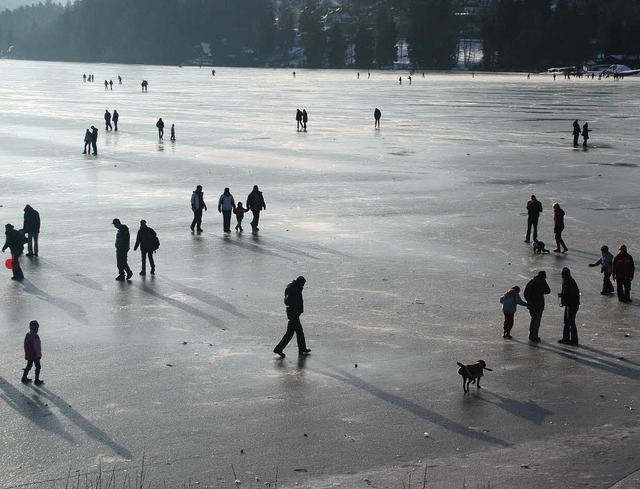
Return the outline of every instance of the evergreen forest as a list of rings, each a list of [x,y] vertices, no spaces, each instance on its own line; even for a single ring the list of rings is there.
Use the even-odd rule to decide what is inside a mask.
[[[640,51],[640,0],[76,0],[63,4],[47,1],[0,12],[0,49],[4,56],[40,60],[181,65],[187,63],[221,66],[301,66],[313,68],[389,68],[402,56],[414,69],[449,69],[461,63],[474,70],[542,70],[552,66],[571,66],[612,53],[636,60]],[[483,53],[470,63],[460,57],[471,44]]]

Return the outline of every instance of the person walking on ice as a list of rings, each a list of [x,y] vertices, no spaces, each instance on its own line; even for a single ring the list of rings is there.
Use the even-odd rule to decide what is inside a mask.
[[[374,128],[378,128],[379,130],[380,126],[381,112],[378,108],[375,108],[374,113]]]
[[[283,351],[295,334],[296,335],[299,355],[307,355],[312,351],[307,348],[303,329],[300,320],[300,315],[304,312],[302,291],[307,280],[302,276],[300,276],[285,287],[284,302],[288,320],[287,331],[276,346],[273,351],[282,358],[286,356]]]
[[[35,385],[40,385],[45,382],[40,378],[41,366],[40,361],[42,357],[41,346],[41,341],[39,335],[38,336],[39,325],[38,321],[34,320],[29,323],[29,332],[25,335],[24,343],[25,359],[27,360],[27,364],[23,371],[23,375],[21,381],[24,383],[28,383],[33,380],[27,377],[31,369],[35,364]]]

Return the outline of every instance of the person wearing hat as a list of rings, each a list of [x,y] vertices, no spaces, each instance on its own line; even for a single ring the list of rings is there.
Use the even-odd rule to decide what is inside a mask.
[[[21,381],[24,383],[28,383],[32,381],[32,379],[28,378],[28,374],[33,366],[35,365],[35,384],[40,385],[44,383],[40,378],[41,365],[40,360],[42,356],[41,349],[41,342],[38,334],[39,326],[38,321],[34,320],[29,323],[29,332],[25,335],[24,343],[25,359],[27,360],[27,364],[23,371],[23,375]]]
[[[577,328],[575,320],[580,304],[580,292],[576,282],[571,275],[569,268],[565,267],[561,270],[562,284],[561,292],[558,294],[561,301],[561,306],[564,306],[564,322],[563,335],[562,339],[558,340],[558,343],[578,346],[578,340]]]
[[[119,218],[114,218],[112,223],[118,230],[116,235],[115,246],[116,250],[117,266],[119,274],[116,278],[117,281],[124,281],[126,272],[126,280],[130,280],[133,274],[128,264],[128,252],[130,248],[130,233],[128,227],[120,222]]]
[[[155,263],[153,257],[153,253],[159,248],[159,241],[157,237],[157,233],[151,228],[147,226],[146,220],[141,220],[134,247],[135,252],[140,246],[142,263],[140,275],[145,277],[146,273],[146,262],[148,256],[150,267],[150,274],[155,275]]]
[[[11,267],[13,274],[11,278],[13,280],[23,280],[24,275],[20,266],[19,258],[22,254],[24,250],[24,245],[27,240],[24,234],[14,228],[13,224],[7,223],[5,227],[6,242],[2,248],[2,252],[9,248],[12,256],[11,263]]]
[[[546,271],[540,271],[537,275],[528,282],[524,291],[524,298],[527,303],[529,312],[531,317],[529,336],[529,340],[535,343],[540,342],[539,331],[540,325],[545,303],[544,295],[550,294],[550,288],[546,280]]]
[[[628,254],[626,245],[623,244],[619,246],[619,250],[613,259],[612,270],[612,276],[617,285],[617,293],[619,301],[628,303],[632,302],[630,295],[631,280],[633,280],[635,268],[634,262],[632,256]]]
[[[27,257],[38,256],[38,240],[41,222],[39,213],[34,208],[27,204],[24,209],[24,215],[22,232],[27,236],[28,241],[27,245],[28,251],[26,255]]]
[[[191,206],[194,216],[190,227],[191,231],[197,230],[198,234],[203,231],[201,226],[203,209],[205,212],[207,208],[203,195],[202,186],[198,184],[196,188],[192,193],[191,200]]]
[[[608,295],[614,291],[614,288],[610,279],[612,272],[612,268],[613,256],[606,245],[603,245],[601,248],[602,257],[595,262],[590,264],[589,263],[589,267],[601,266],[601,273],[603,273],[603,287],[601,293],[603,295]]]
[[[307,348],[303,329],[299,319],[303,311],[303,298],[302,293],[306,280],[303,276],[300,276],[285,287],[284,302],[286,306],[286,311],[288,320],[287,331],[273,351],[282,358],[286,356],[283,351],[295,333],[297,338],[298,350],[300,355],[306,355],[312,351]]]

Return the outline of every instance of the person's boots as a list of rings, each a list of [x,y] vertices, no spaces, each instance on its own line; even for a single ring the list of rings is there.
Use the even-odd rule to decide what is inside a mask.
[[[21,381],[24,383],[28,383],[32,381],[33,380],[27,377],[28,372],[25,368],[23,371],[23,375]]]

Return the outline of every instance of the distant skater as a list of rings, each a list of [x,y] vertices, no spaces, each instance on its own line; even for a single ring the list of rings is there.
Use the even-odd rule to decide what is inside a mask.
[[[562,288],[559,294],[561,304],[564,308],[564,320],[563,335],[562,339],[558,340],[558,343],[578,346],[578,339],[577,328],[575,320],[580,304],[580,292],[576,282],[571,275],[569,268],[565,267],[561,270],[562,284]]]
[[[105,78],[104,83],[105,90],[108,90],[108,82]]]
[[[91,126],[92,133],[92,137],[91,142],[93,150],[93,155],[97,155],[97,148],[98,130],[95,126]]]
[[[218,210],[223,216],[223,233],[230,233],[231,219],[231,215],[236,209],[235,202],[233,196],[230,192],[230,188],[226,187],[222,195],[220,196],[218,204]]]
[[[202,188],[204,188],[200,185],[197,185],[196,189],[192,192],[191,201],[191,206],[194,216],[190,228],[192,232],[196,229],[198,233],[203,231],[201,226],[202,220],[202,213],[208,209],[204,200]]]
[[[112,119],[114,127],[114,131],[116,132],[118,131],[118,127],[119,113],[114,108]]]
[[[243,222],[244,215],[247,209],[243,207],[243,206],[242,202],[238,202],[238,203],[234,212],[236,216],[237,223],[235,227],[235,230],[241,232],[243,231],[242,224],[242,220]]]
[[[41,341],[38,333],[39,329],[39,325],[38,321],[34,320],[29,323],[29,331],[26,335],[24,341],[25,360],[27,360],[27,364],[23,371],[23,375],[21,381],[24,383],[28,383],[33,380],[27,377],[31,369],[35,364],[35,376],[34,385],[40,385],[45,382],[40,378],[42,353],[41,348]]]
[[[176,140],[175,129],[175,124],[172,124],[171,129],[171,134],[170,139],[171,141],[175,141]]]
[[[113,86],[113,82],[110,78],[109,83],[110,90],[112,90]]]
[[[105,122],[105,131],[108,131],[112,129],[111,119],[112,119],[111,113],[107,110],[105,110],[104,118]]]
[[[608,295],[614,292],[614,288],[610,278],[612,274],[613,255],[609,252],[609,248],[604,244],[601,248],[601,256],[596,262],[589,264],[589,267],[594,267],[600,265],[603,276],[603,285],[601,295]]]
[[[135,252],[139,247],[141,251],[141,272],[138,274],[145,277],[146,273],[146,262],[148,257],[150,268],[150,274],[155,275],[155,264],[153,256],[154,251],[158,250],[159,242],[156,231],[147,226],[146,220],[141,220],[134,247]]]
[[[561,209],[560,205],[556,202],[552,206],[554,213],[554,232],[556,244],[556,249],[552,250],[555,252],[559,252],[566,253],[568,249],[562,238],[562,233],[564,229],[564,220],[565,212]]]
[[[540,342],[539,331],[542,315],[544,310],[545,302],[544,296],[550,294],[550,288],[546,280],[546,271],[540,271],[536,276],[527,283],[524,292],[524,298],[528,305],[528,309],[531,317],[529,332],[529,340],[535,343]]]
[[[163,139],[164,129],[164,123],[160,117],[156,124],[156,126],[158,129],[159,139],[161,140]]]
[[[513,286],[504,293],[500,298],[500,302],[502,305],[502,310],[504,315],[503,332],[503,338],[510,339],[512,338],[510,332],[513,327],[514,321],[514,317],[518,304],[527,307],[527,303],[522,300],[519,294],[520,290],[519,286]]]
[[[130,234],[129,229],[126,225],[122,224],[119,219],[115,218],[112,223],[117,230],[115,245],[116,250],[117,266],[119,273],[115,280],[120,281],[124,281],[126,272],[126,281],[130,280],[133,274],[133,273],[128,264],[128,252],[130,248]]]
[[[527,229],[526,236],[524,242],[526,243],[530,243],[531,233],[532,228],[533,230],[533,237],[534,241],[537,240],[537,228],[538,224],[539,216],[543,211],[542,205],[537,199],[535,195],[531,195],[530,201],[528,201],[526,206],[528,218],[527,219]]]
[[[38,256],[38,241],[41,223],[39,213],[34,208],[27,204],[24,209],[24,215],[22,232],[27,236],[27,257]]]
[[[375,108],[374,111],[374,128],[380,128],[381,111],[377,108]]]
[[[303,109],[302,114],[303,132],[306,132],[307,130],[308,115],[306,109]]]
[[[589,138],[589,133],[590,131],[588,126],[588,122],[585,122],[585,123],[582,128],[583,144],[583,148],[587,148],[587,142]]]
[[[266,204],[264,199],[263,194],[259,189],[258,185],[254,185],[252,192],[248,196],[246,202],[247,206],[247,210],[251,210],[253,217],[251,223],[253,233],[259,231],[258,225],[261,210],[266,210]]]
[[[297,130],[299,133],[302,129],[302,111],[299,109],[297,109],[296,113],[296,117],[295,117],[297,126]]]
[[[402,85],[402,78],[400,75],[399,80],[399,85]]]
[[[9,247],[11,254],[11,267],[13,274],[11,278],[13,280],[22,280],[24,277],[20,264],[19,258],[23,253],[26,240],[24,234],[14,228],[13,224],[7,223],[5,227],[6,242],[2,248],[2,253]]]
[[[142,88],[142,92],[147,92],[148,90],[148,84],[147,80],[142,80],[141,86]]]
[[[92,139],[92,133],[90,129],[87,129],[85,133],[84,140],[84,145],[83,154],[91,153]]]
[[[573,122],[573,145],[574,147],[578,147],[578,142],[580,134],[581,136],[581,131],[580,126],[577,119]]]
[[[273,351],[282,358],[286,356],[283,350],[292,338],[294,334],[296,335],[299,355],[306,355],[312,351],[307,348],[303,329],[300,320],[300,315],[304,312],[303,303],[303,297],[302,293],[306,280],[303,276],[300,276],[285,287],[284,300],[288,320],[287,331]]]
[[[412,83],[412,78],[410,74],[408,77],[409,84],[411,85]]]
[[[612,276],[617,285],[617,293],[619,301],[628,303],[632,302],[630,295],[631,282],[634,278],[635,268],[634,261],[631,255],[627,253],[627,246],[623,244],[619,246],[619,251],[615,256],[612,263]]]
[[[120,75],[118,75],[118,78],[117,76],[119,84],[122,84],[122,79]]]

